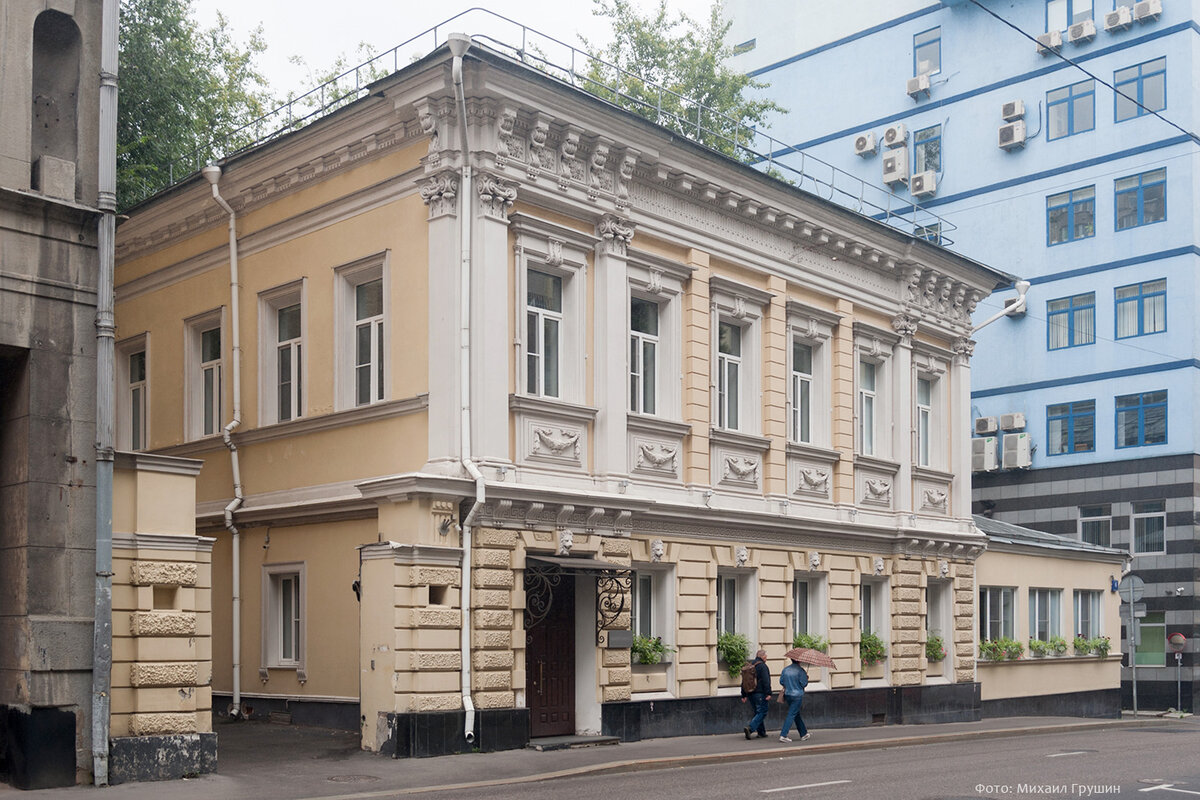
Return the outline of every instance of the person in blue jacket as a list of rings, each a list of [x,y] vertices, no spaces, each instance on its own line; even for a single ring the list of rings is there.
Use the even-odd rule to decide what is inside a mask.
[[[805,689],[809,681],[808,675],[799,662],[792,659],[791,664],[782,671],[779,678],[783,691],[783,699],[788,705],[788,710],[781,729],[780,742],[789,743],[793,740],[788,735],[794,720],[801,740],[806,740],[811,736],[800,714]]]

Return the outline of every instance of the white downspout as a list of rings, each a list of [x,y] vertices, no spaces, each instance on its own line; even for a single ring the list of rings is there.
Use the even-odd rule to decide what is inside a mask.
[[[233,513],[244,503],[238,452],[231,435],[241,424],[241,359],[239,302],[240,290],[235,212],[220,194],[218,185],[221,175],[220,167],[210,164],[200,171],[211,185],[213,198],[228,215],[229,249],[230,269],[233,407],[232,419],[223,427],[223,440],[230,452],[234,495],[233,500],[224,508],[224,525],[231,532],[232,588],[232,701],[228,716],[239,720],[242,716],[240,673],[241,659],[240,533],[233,520]]]
[[[462,616],[460,628],[461,690],[463,707],[465,712],[464,737],[468,743],[474,742],[475,709],[471,695],[471,575],[472,527],[476,513],[485,500],[485,480],[471,458],[471,404],[470,381],[471,248],[472,244],[471,229],[471,171],[462,65],[464,56],[471,44],[469,36],[462,34],[449,34],[448,45],[453,56],[452,75],[458,108],[461,160],[461,185],[459,195],[460,253],[460,329],[461,455],[462,464],[476,484],[476,497],[462,524],[462,580],[461,601]]]

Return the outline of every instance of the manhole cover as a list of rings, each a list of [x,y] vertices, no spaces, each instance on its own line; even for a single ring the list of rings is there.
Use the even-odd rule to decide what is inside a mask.
[[[336,775],[326,779],[331,782],[344,783],[361,783],[374,782],[381,779],[377,777],[368,775]]]

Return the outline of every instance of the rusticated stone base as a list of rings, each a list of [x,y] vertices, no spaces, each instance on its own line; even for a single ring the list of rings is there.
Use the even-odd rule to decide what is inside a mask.
[[[382,742],[380,752],[394,758],[427,757],[474,752],[491,752],[524,748],[529,742],[529,709],[482,710],[476,713],[474,728],[474,742],[468,742],[464,735],[465,712],[380,713],[380,730],[387,732],[379,738]]]
[[[192,733],[185,734],[121,737],[110,740],[109,778],[111,785],[132,781],[149,781],[172,780],[217,772],[217,733]]]

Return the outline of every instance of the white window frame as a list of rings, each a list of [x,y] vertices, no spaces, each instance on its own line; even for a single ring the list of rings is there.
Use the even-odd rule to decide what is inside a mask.
[[[793,636],[801,632],[828,637],[828,605],[827,576],[823,573],[798,571],[794,573],[792,585],[792,623],[791,630]],[[800,608],[801,586],[806,587],[805,609]]]
[[[743,357],[746,328],[732,320],[718,318],[718,345],[716,357],[717,372],[716,385],[716,424],[718,428],[737,431],[742,429],[742,411],[744,394],[741,384],[744,378]],[[720,332],[722,328],[737,332],[736,345],[736,352],[722,352],[720,342]],[[730,390],[731,383],[736,384],[736,389]]]
[[[1166,509],[1166,500],[1154,501],[1135,502],[1131,507],[1130,541],[1129,546],[1130,552],[1134,557],[1145,556],[1162,555],[1166,553],[1167,536]],[[1162,533],[1163,543],[1162,548],[1154,550],[1137,550],[1137,530],[1138,520],[1161,517],[1163,521],[1163,529]],[[1163,511],[1143,512],[1138,512],[1138,506],[1142,504],[1160,501],[1163,505]]]
[[[335,345],[337,356],[335,364],[335,393],[337,410],[346,410],[385,401],[391,397],[392,366],[390,357],[391,347],[391,326],[390,251],[383,251],[334,268],[335,280]],[[356,311],[356,288],[377,279],[382,280],[383,311],[378,323],[381,329],[383,346],[381,353],[376,353],[379,364],[372,360],[371,402],[359,404],[357,400],[357,379],[356,334],[359,323]],[[383,369],[382,383],[378,377],[378,369],[381,364]],[[372,336],[372,343],[378,342],[377,336]]]
[[[859,633],[872,632],[882,640],[887,651],[884,663],[890,661],[892,655],[891,650],[890,584],[887,576],[861,575],[859,587]]]
[[[663,375],[660,365],[662,321],[662,311],[660,303],[655,299],[646,298],[637,293],[632,293],[629,300],[631,321],[629,328],[629,385],[630,412],[640,414],[657,415],[659,390]],[[633,306],[635,302],[653,305],[656,333],[651,333],[633,330],[632,319]],[[652,371],[648,376],[646,366],[646,354],[648,349],[654,354]],[[649,395],[650,403],[645,402]]]
[[[1016,622],[1018,615],[1016,587],[1008,586],[979,586],[979,633],[980,640],[992,640],[1002,637],[1016,638],[1017,633]],[[991,630],[990,609],[993,602],[1000,602],[1000,612],[998,621],[999,631]],[[1004,618],[1004,597],[1007,593],[1011,616]]]
[[[306,561],[262,565],[261,665],[265,669],[296,669],[301,680],[306,680],[305,669],[306,659],[307,593]],[[298,602],[292,605],[299,618],[294,621],[294,653],[292,658],[285,658],[283,651],[282,615],[283,607],[280,591],[282,580],[293,577],[299,582],[296,591]]]
[[[1088,590],[1076,589],[1073,593],[1073,628],[1072,632],[1074,636],[1082,635],[1086,638],[1093,638],[1103,635],[1103,592],[1099,590]],[[1088,611],[1088,631],[1082,630],[1083,612],[1086,604]]]
[[[183,362],[185,366],[185,437],[190,440],[220,435],[224,424],[224,388],[225,382],[224,355],[226,348],[226,338],[223,307],[185,320],[184,355]],[[214,328],[220,330],[221,344],[221,357],[211,362],[201,362],[203,333]],[[204,417],[206,409],[205,386],[205,372],[215,369],[215,389],[208,409],[212,414],[212,429],[205,432]]]
[[[888,460],[894,451],[892,416],[893,403],[892,388],[894,382],[892,357],[894,348],[900,338],[892,332],[858,322],[854,324],[855,347],[854,378],[854,412],[855,452],[860,455]],[[873,397],[871,441],[865,442],[863,404],[867,396]],[[865,389],[862,384],[862,373],[861,366],[864,362],[875,366],[875,383],[873,391]]]
[[[717,576],[717,592],[716,621],[718,634],[727,630],[744,635],[749,639],[753,651],[758,638],[756,576],[752,569],[719,569]],[[731,584],[735,608],[729,613],[726,600]],[[732,622],[732,628],[728,627]]]
[[[1061,617],[1062,613],[1062,592],[1061,588],[1039,587],[1028,587],[1028,601],[1029,623],[1028,638],[1045,641],[1051,638],[1062,635]],[[1038,636],[1039,619],[1044,616],[1047,623],[1047,636]]]
[[[664,258],[631,248],[628,255],[627,271],[629,296],[626,301],[626,313],[630,312],[633,297],[657,303],[659,312],[655,413],[651,416],[674,420],[682,420],[682,361],[681,357],[682,299],[685,284],[690,278],[692,269]],[[631,414],[644,413],[630,410]]]
[[[755,435],[760,434],[762,422],[761,384],[762,322],[765,309],[774,295],[718,276],[712,276],[709,281],[710,293],[710,346],[711,382],[710,389],[711,423],[713,428]],[[719,327],[722,322],[741,328],[740,351],[738,358],[738,417],[736,427],[727,426],[720,398],[721,363],[730,361],[719,352]]]
[[[1111,504],[1101,503],[1080,506],[1078,512],[1077,538],[1083,542],[1087,541],[1084,536],[1084,527],[1091,523],[1107,523],[1107,535],[1108,543],[1101,546],[1112,546],[1112,523],[1113,517]],[[1108,506],[1108,514],[1084,515],[1084,509],[1096,508],[1101,509],[1105,506]]]
[[[929,579],[926,585],[926,631],[930,634],[941,635],[947,646],[948,656],[954,646],[954,626],[952,602],[953,590],[953,584],[951,580]]]
[[[672,567],[655,564],[634,564],[633,593],[631,600],[631,628],[635,634],[659,638],[667,645],[672,646],[675,640],[674,621],[674,602],[675,594]],[[644,589],[648,584],[650,597],[648,603],[644,603]]]
[[[859,455],[874,456],[880,455],[880,412],[881,400],[879,388],[881,382],[882,364],[876,360],[861,358],[857,361],[855,373],[857,390],[855,412],[857,423],[856,429],[857,451]],[[869,374],[870,382],[866,380]]]
[[[139,451],[148,449],[149,436],[150,384],[149,377],[150,361],[149,334],[144,333],[116,343],[116,403],[117,411],[115,436],[118,450]],[[135,385],[130,379],[130,357],[142,352],[144,361],[144,378]],[[133,415],[135,407],[140,411],[140,425],[135,426]],[[139,400],[135,401],[134,389],[140,390]]]
[[[924,347],[915,347],[913,356],[912,397],[913,419],[912,460],[915,465],[928,469],[943,470],[949,466],[949,444],[944,432],[948,429],[947,418],[947,383],[945,379],[949,368],[949,353],[929,351]],[[919,399],[919,381],[929,381],[930,395],[928,404],[920,404]],[[922,414],[926,415],[926,441],[922,436]]]
[[[308,337],[308,307],[306,301],[307,281],[303,279],[260,293],[258,298],[259,320],[259,414],[260,424],[267,425],[306,417],[305,406],[309,398],[307,358],[309,354]],[[290,420],[279,420],[279,396],[278,355],[283,346],[278,341],[278,312],[293,305],[300,305],[301,322],[300,335],[289,348],[299,351],[299,358],[293,355],[293,371],[299,373],[299,381],[293,375],[292,414]]]
[[[787,369],[790,377],[787,398],[788,434],[789,442],[827,448],[831,446],[832,348],[830,342],[834,327],[840,322],[840,316],[832,312],[804,305],[794,301],[788,301],[787,308],[789,331],[789,345],[787,351]],[[808,378],[811,382],[809,396],[809,437],[805,440],[798,435],[798,418],[794,348],[797,343],[812,348],[812,373]]]

